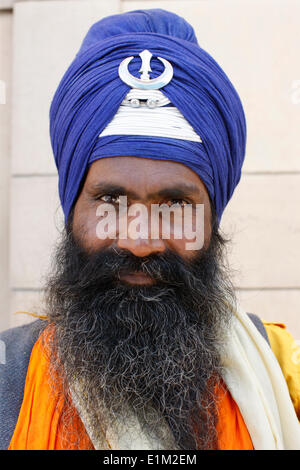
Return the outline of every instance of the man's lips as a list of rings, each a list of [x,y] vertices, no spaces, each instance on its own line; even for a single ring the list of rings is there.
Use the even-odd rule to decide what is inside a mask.
[[[131,273],[126,273],[120,274],[119,279],[126,282],[130,284],[141,285],[151,285],[155,282],[153,278],[147,274],[143,272],[135,272]]]

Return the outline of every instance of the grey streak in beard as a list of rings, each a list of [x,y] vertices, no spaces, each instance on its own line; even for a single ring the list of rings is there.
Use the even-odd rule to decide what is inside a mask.
[[[101,427],[104,431],[117,419],[122,419],[129,408],[133,409],[149,434],[154,433],[163,441],[165,437],[157,416],[167,421],[178,449],[214,449],[218,447],[216,430],[217,412],[216,387],[220,386],[222,367],[221,355],[231,316],[224,299],[235,304],[235,295],[223,258],[224,239],[214,230],[209,248],[189,264],[173,252],[169,252],[140,259],[127,252],[110,250],[88,255],[73,238],[72,230],[68,226],[56,254],[54,267],[46,287],[46,295],[49,319],[55,326],[51,352],[53,376],[60,375],[64,386],[62,392],[68,399],[69,385],[75,377],[79,377],[87,411],[94,429]],[[130,286],[118,282],[119,272],[141,270],[153,276],[156,282],[153,286]]]

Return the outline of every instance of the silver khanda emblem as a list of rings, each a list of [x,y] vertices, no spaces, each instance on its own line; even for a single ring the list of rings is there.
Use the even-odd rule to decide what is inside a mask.
[[[132,88],[136,89],[145,90],[157,90],[163,87],[168,84],[171,80],[173,76],[173,68],[170,62],[163,58],[157,57],[163,64],[165,68],[162,74],[154,79],[150,79],[149,72],[152,72],[150,64],[153,54],[147,50],[143,50],[139,55],[142,61],[142,64],[139,72],[141,72],[141,78],[134,77],[128,70],[128,65],[135,56],[128,57],[122,61],[119,67],[119,75],[122,81],[124,82]]]

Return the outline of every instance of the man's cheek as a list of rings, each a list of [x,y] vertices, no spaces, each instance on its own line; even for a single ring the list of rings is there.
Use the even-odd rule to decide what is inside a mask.
[[[101,225],[100,226],[102,220],[102,226],[105,226],[105,218],[103,217],[100,218],[95,216],[90,218],[88,212],[80,217],[76,218],[74,217],[73,227],[73,231],[74,237],[82,247],[89,252],[93,252],[106,247],[111,244],[112,240],[106,237],[105,239],[101,238],[101,231],[103,231]]]

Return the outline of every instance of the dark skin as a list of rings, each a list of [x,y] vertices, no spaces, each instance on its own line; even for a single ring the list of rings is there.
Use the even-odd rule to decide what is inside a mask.
[[[116,239],[110,239],[102,240],[97,237],[96,227],[100,217],[95,214],[99,204],[108,203],[118,206],[118,196],[127,196],[128,204],[142,203],[150,210],[151,204],[178,204],[182,207],[186,204],[204,204],[204,250],[208,247],[211,235],[211,208],[208,193],[204,184],[195,172],[183,164],[177,162],[136,157],[127,157],[108,157],[94,161],[89,170],[80,194],[75,204],[73,222],[73,232],[75,237],[88,252],[94,252],[111,246],[119,249],[128,250],[137,257],[145,257],[149,255],[162,253],[168,248],[188,260],[193,258],[197,252],[184,248],[188,240],[183,237],[179,239],[164,239],[160,237],[159,239],[143,238],[133,239],[128,231],[126,239],[118,238],[118,230]],[[151,284],[152,280],[144,273],[133,273],[126,276],[122,280],[131,284]]]

